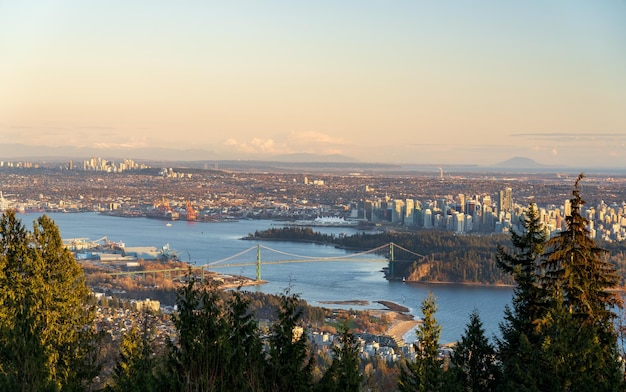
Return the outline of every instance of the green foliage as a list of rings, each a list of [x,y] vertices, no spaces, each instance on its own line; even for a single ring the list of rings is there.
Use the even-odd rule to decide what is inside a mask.
[[[608,391],[623,390],[623,373],[617,360],[616,347],[607,345],[602,342],[598,327],[585,323],[581,323],[562,301],[556,301],[555,305],[551,308],[547,317],[546,326],[542,334],[543,339],[539,359],[543,374],[540,379],[540,390],[595,391]]]
[[[35,220],[33,232],[27,231],[11,210],[3,214],[0,224],[0,385],[8,390],[75,390],[83,388],[97,372],[93,357],[95,338],[91,326],[94,314],[88,305],[91,294],[86,285],[81,267],[76,262],[72,254],[64,247],[57,227],[46,215]]]
[[[298,298],[294,295],[283,295],[278,317],[278,322],[272,325],[269,340],[269,361],[266,376],[267,390],[278,391],[307,391],[312,389],[312,376],[313,362],[309,354],[307,337],[305,333],[300,334],[296,332],[299,325],[302,310],[298,306]]]
[[[542,275],[539,265],[544,252],[547,238],[535,203],[530,203],[526,212],[523,222],[524,232],[520,234],[512,231],[511,236],[513,250],[508,250],[501,246],[498,247],[497,259],[498,265],[501,269],[512,276],[516,284],[512,301],[512,307],[506,306],[504,320],[500,325],[502,337],[498,342],[498,355],[502,363],[505,383],[507,383],[507,390],[514,385],[518,388],[530,390],[535,390],[537,381],[542,377],[542,370],[534,357],[539,348],[540,343],[539,328],[547,310],[548,293],[544,290],[541,284]]]
[[[406,367],[402,368],[399,381],[399,390],[403,392],[414,391],[441,391],[448,390],[444,383],[443,362],[438,356],[439,344],[439,339],[441,332],[441,327],[434,316],[437,310],[436,299],[432,293],[429,293],[428,297],[424,299],[421,306],[421,310],[423,314],[423,321],[416,331],[417,339],[415,360],[407,360]]]
[[[609,344],[613,339],[613,322],[616,316],[611,309],[620,304],[615,291],[609,291],[617,285],[618,279],[614,266],[605,259],[607,251],[598,247],[593,239],[589,237],[588,220],[581,215],[580,211],[585,202],[581,197],[578,185],[583,177],[582,173],[575,182],[573,196],[570,200],[571,206],[571,215],[565,217],[567,229],[549,240],[547,246],[546,258],[542,265],[545,270],[545,283],[556,299],[562,298],[564,305],[573,316],[580,322],[600,327],[603,341]]]
[[[339,344],[333,347],[333,357],[331,365],[327,370],[315,389],[322,392],[359,392],[363,377],[359,370],[358,344],[354,335],[350,332],[346,325],[340,327]]]
[[[157,359],[155,358],[151,340],[153,333],[149,328],[148,323],[145,321],[143,330],[139,331],[134,325],[128,333],[124,335],[120,344],[120,358],[116,364],[112,378],[113,384],[107,390],[113,392],[150,392],[159,390],[158,380],[154,371],[157,366]]]
[[[223,298],[216,286],[207,286],[196,288],[194,280],[190,279],[189,284],[180,290],[177,301],[178,313],[173,320],[179,333],[178,345],[172,345],[171,358],[167,373],[171,390],[190,391],[228,391],[232,390],[247,391],[261,390],[263,367],[262,345],[256,323],[248,312],[248,304],[240,293],[234,292],[230,298]]]
[[[575,182],[571,204],[571,215],[565,217],[566,229],[545,242],[545,250],[540,254],[542,240],[532,208],[525,223],[526,233],[520,236],[513,234],[513,243],[517,250],[516,255],[499,251],[499,265],[514,277],[517,284],[512,309],[506,308],[505,321],[501,326],[503,338],[499,343],[503,374],[500,390],[509,390],[513,387],[524,391],[551,390],[585,391],[589,390],[610,391],[623,389],[623,373],[620,369],[617,352],[614,308],[620,305],[617,295],[612,290],[619,281],[614,268],[606,259],[606,251],[600,248],[590,236],[587,228],[588,222],[581,214],[582,200],[578,186],[583,177],[582,173]]]
[[[498,371],[495,361],[495,349],[489,342],[485,334],[478,312],[475,310],[470,316],[470,320],[461,339],[454,348],[454,352],[451,358],[451,364],[453,367],[450,371],[454,374],[457,384],[461,386],[463,391],[492,391],[495,385]]]

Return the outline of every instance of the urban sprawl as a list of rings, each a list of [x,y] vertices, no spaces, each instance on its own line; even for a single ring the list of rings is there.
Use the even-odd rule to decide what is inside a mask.
[[[412,229],[437,229],[469,234],[500,233],[519,228],[520,218],[531,201],[538,205],[546,230],[552,233],[562,230],[568,210],[571,184],[577,173],[500,174],[492,173],[444,173],[441,169],[426,173],[360,171],[351,173],[313,171],[292,173],[209,169],[209,165],[167,168],[125,159],[117,163],[100,158],[92,158],[77,165],[72,161],[59,164],[0,161],[0,209],[13,208],[19,211],[60,212],[95,211],[119,216],[212,221],[247,219],[269,219],[305,223],[372,226]],[[589,229],[594,238],[617,242],[626,238],[626,178],[600,175],[587,175],[584,191],[587,202],[582,211],[590,223]]]

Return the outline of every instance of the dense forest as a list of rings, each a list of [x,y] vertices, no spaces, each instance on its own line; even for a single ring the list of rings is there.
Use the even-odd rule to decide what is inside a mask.
[[[478,235],[465,234],[461,235],[452,232],[439,230],[424,230],[408,232],[390,231],[375,234],[359,233],[348,236],[338,236],[331,234],[323,234],[306,227],[288,226],[281,228],[274,228],[249,234],[248,238],[267,240],[302,241],[326,244],[353,250],[364,250],[373,249],[389,243],[393,243],[410,251],[425,256],[420,258],[412,254],[396,249],[394,256],[396,261],[410,261],[408,268],[396,268],[393,279],[405,279],[410,281],[488,284],[513,284],[511,276],[498,268],[495,255],[499,246],[510,248],[512,243],[508,234]],[[626,285],[626,241],[608,243],[599,241],[599,245],[608,251],[607,257],[615,265],[620,277],[620,286]],[[383,256],[389,256],[387,252]]]

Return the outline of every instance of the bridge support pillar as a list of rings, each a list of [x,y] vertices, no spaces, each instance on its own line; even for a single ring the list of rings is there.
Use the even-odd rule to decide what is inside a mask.
[[[257,244],[257,249],[256,268],[256,281],[260,281],[261,279],[261,251],[260,244]]]
[[[389,250],[390,254],[389,261],[390,259],[389,266],[390,277],[393,278],[395,277],[394,266],[394,243],[392,242],[388,245],[390,246]]]

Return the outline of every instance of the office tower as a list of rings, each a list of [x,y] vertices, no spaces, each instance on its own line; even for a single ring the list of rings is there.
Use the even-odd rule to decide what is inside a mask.
[[[428,208],[424,210],[424,216],[423,227],[427,229],[429,229],[433,227],[433,220],[432,213],[431,209]]]
[[[458,211],[463,213],[466,212],[465,207],[465,199],[466,199],[464,194],[460,194],[457,196],[458,200],[457,204],[460,206],[460,211]]]
[[[401,200],[393,200],[391,204],[392,204],[392,213],[391,222],[394,223],[402,223],[404,216],[404,209],[405,205],[403,201]]]
[[[566,199],[564,203],[564,217],[571,216],[571,203],[569,199]]]
[[[405,201],[405,205],[404,224],[407,225],[412,225],[414,224],[414,220],[415,206],[414,200],[410,199],[406,199]]]
[[[513,208],[512,190],[511,188],[507,188],[498,192],[498,212],[511,212]]]

